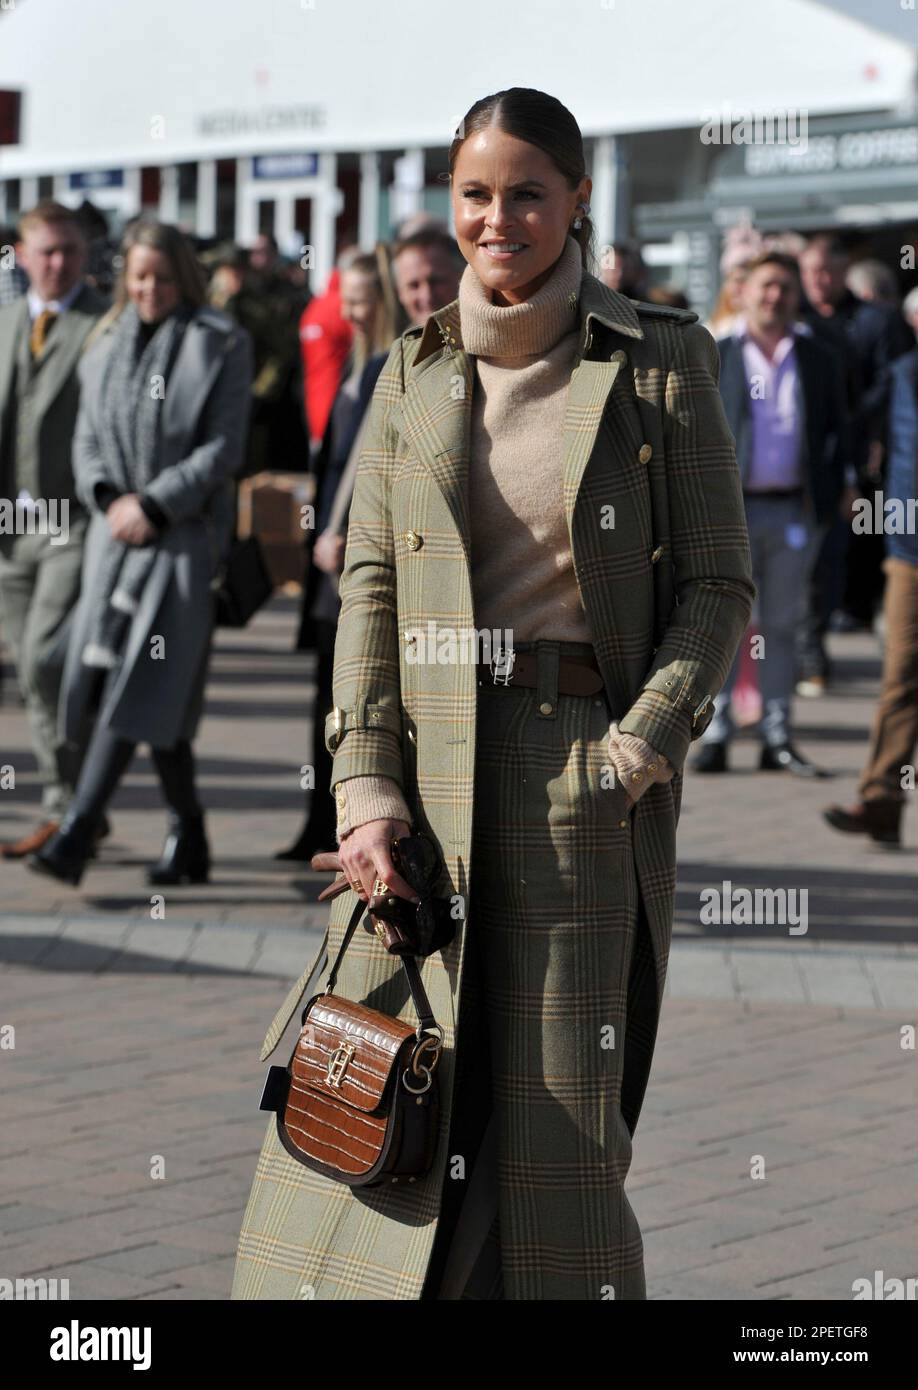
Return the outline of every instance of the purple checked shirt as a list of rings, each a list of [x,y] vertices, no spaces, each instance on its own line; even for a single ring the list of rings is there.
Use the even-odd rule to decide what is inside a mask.
[[[803,420],[802,404],[794,343],[803,326],[795,324],[779,342],[772,359],[768,358],[747,333],[745,321],[739,320],[734,331],[741,344],[749,396],[752,446],[745,490],[750,492],[799,487],[803,482],[801,451]]]

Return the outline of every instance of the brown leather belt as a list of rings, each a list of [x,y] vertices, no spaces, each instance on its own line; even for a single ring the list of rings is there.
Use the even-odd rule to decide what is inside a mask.
[[[603,678],[594,655],[575,657],[559,657],[557,688],[559,694],[567,694],[580,696],[596,694],[604,688]],[[511,686],[538,688],[538,656],[535,651],[516,651],[512,654],[514,658],[507,680],[500,667],[495,679],[495,671],[489,663],[480,662],[475,665],[478,682],[500,688]]]

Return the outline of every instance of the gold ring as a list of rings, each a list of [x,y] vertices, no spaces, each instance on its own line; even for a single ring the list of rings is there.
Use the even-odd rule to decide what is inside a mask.
[[[351,884],[354,890],[358,893],[360,893],[364,891],[362,883],[358,880],[352,880]]]

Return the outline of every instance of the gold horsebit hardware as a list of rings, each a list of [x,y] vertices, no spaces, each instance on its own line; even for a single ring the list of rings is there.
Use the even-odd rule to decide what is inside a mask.
[[[329,1056],[325,1080],[328,1085],[339,1090],[346,1068],[356,1052],[356,1047],[350,1043],[341,1043]]]
[[[512,648],[502,648],[498,647],[496,653],[488,663],[493,675],[493,683],[497,684],[500,680],[506,686],[510,681],[516,657],[516,651]]]
[[[424,1084],[418,1088],[407,1085],[408,1067],[403,1070],[403,1085],[413,1094],[420,1095],[429,1089],[432,1083],[432,1074],[438,1064],[442,1046],[442,1034],[439,1029],[437,1033],[420,1037],[413,1051],[410,1063],[410,1069],[417,1078],[425,1077]],[[356,1051],[355,1044],[342,1042],[329,1056],[325,1081],[331,1087],[339,1089],[345,1072]],[[424,1066],[420,1060],[425,1052],[433,1052],[430,1067]]]

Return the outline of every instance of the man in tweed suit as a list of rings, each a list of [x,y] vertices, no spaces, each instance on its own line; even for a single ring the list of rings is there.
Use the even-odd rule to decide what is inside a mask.
[[[592,1046],[565,1053],[582,1002],[545,991],[541,1004],[526,971],[526,942],[510,943],[511,971],[488,981],[510,1016],[547,1043],[525,1054],[521,1071],[494,1071],[496,1102],[522,1119],[534,1102],[550,1118],[564,1151],[525,1153],[516,1134],[510,1163],[501,1170],[501,1214],[513,1217],[504,1295],[509,1298],[606,1297],[598,1254],[578,1244],[579,1235],[611,1219],[615,1296],[644,1296],[640,1238],[629,1209],[611,1212],[603,1192],[627,1164],[652,1055],[672,928],[681,772],[690,742],[703,732],[751,611],[754,590],[736,459],[719,395],[717,347],[692,313],[632,303],[583,269],[575,297],[576,363],[570,377],[562,434],[563,502],[577,584],[610,711],[621,733],[639,737],[674,765],[673,778],[648,784],[627,819],[620,789],[615,791],[612,849],[598,878],[596,824],[569,840],[569,863],[585,903],[621,891],[615,922],[643,921],[646,932],[630,935],[626,1018],[615,1151],[595,1173],[587,1134],[580,1134],[583,1186],[528,1181],[530,1166],[577,1159],[579,1097],[600,1093],[610,1061]],[[327,743],[334,756],[333,782],[347,807],[352,779],[383,777],[400,787],[416,828],[430,835],[444,860],[442,890],[458,909],[457,934],[448,947],[418,963],[434,1015],[442,1028],[440,1141],[432,1170],[414,1184],[352,1189],[329,1181],[289,1156],[270,1120],[240,1235],[233,1298],[416,1299],[423,1297],[452,1158],[454,1082],[481,1024],[471,1003],[470,951],[490,909],[476,910],[475,881],[493,881],[495,858],[479,833],[473,858],[473,818],[497,829],[485,775],[510,786],[502,768],[476,762],[480,705],[473,662],[417,662],[408,654],[420,627],[471,631],[475,625],[470,563],[473,522],[468,503],[475,357],[465,348],[458,300],[394,343],[373,396],[350,516]],[[401,969],[368,934],[356,933],[340,968],[337,991],[383,1012],[416,1021]],[[264,1040],[263,1059],[273,1053],[323,957],[336,955],[356,899],[349,891],[333,900],[326,943],[290,992]],[[578,959],[575,933],[569,946],[573,985],[587,994],[596,939],[591,923]],[[563,745],[562,711],[543,699],[546,748]],[[514,826],[505,820],[508,881],[519,875],[510,845]],[[580,706],[597,732],[607,715],[584,700]],[[553,1234],[526,1214],[549,1211]],[[603,508],[612,500],[617,523],[603,525]],[[592,789],[596,767],[582,769]]]
[[[0,622],[13,649],[29,722],[33,750],[43,783],[41,821],[34,831],[0,847],[3,858],[21,858],[37,850],[55,834],[71,794],[78,768],[59,743],[56,724],[66,621],[79,596],[87,517],[74,492],[71,449],[79,401],[78,362],[107,304],[83,278],[88,248],[74,212],[48,199],[22,217],[19,254],[30,280],[27,294],[0,309],[0,498],[19,501],[35,519],[32,525],[0,537]],[[68,522],[55,533],[41,521],[42,509],[54,509]]]

